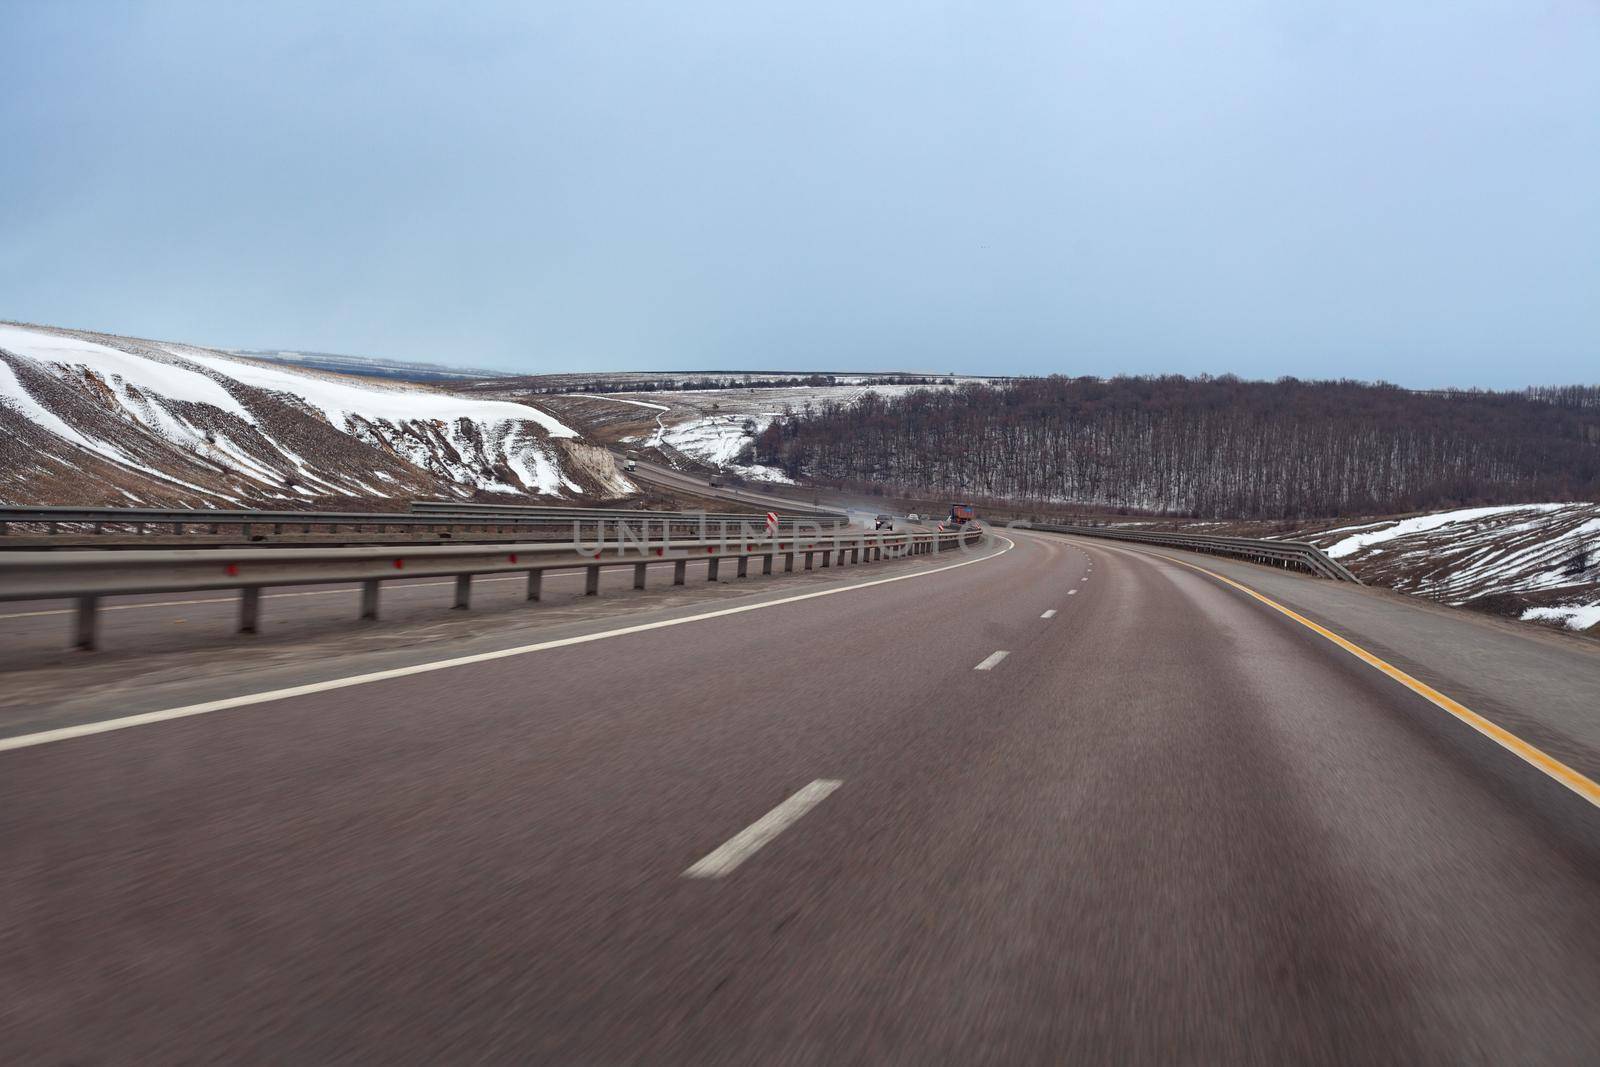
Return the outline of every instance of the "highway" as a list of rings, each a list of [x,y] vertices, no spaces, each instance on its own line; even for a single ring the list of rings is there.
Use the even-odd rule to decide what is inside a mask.
[[[390,618],[358,634],[319,607],[343,594],[271,602],[299,612],[255,643],[224,635],[188,648],[158,636],[179,608],[131,601],[94,663],[52,650],[63,621],[7,605],[0,747],[0,1062],[747,1063],[1593,1063],[1600,1057],[1600,652],[1593,643],[1247,563],[1030,532],[997,530],[982,549],[884,564],[583,599],[573,586],[541,602]],[[1426,692],[1508,732],[1498,741]]]
[[[665,489],[691,492],[698,496],[719,499],[750,507],[775,509],[781,512],[791,512],[821,505],[807,503],[807,494],[797,489],[794,496],[788,497],[747,488],[727,486],[712,488],[706,476],[673,469],[664,465],[636,459],[636,467],[630,474],[638,480],[654,484]]]

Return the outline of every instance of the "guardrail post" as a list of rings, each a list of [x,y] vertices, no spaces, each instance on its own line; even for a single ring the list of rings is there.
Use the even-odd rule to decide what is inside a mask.
[[[861,548],[858,546],[851,548],[851,561],[853,565],[861,562]]]
[[[821,568],[829,568],[831,565],[832,550],[824,548],[821,552]]]
[[[708,561],[707,582],[713,582],[718,580],[720,558],[713,555]]]
[[[366,620],[374,620],[378,618],[379,595],[380,582],[376,579],[369,579],[362,582],[360,612],[360,618]]]
[[[741,555],[737,559],[736,577],[743,578],[748,577],[748,565],[749,557]]]
[[[646,582],[647,564],[643,562],[634,564],[634,573],[633,588],[637,590],[642,590],[646,588]]]
[[[598,594],[601,568],[597,563],[586,566],[585,596],[593,596]]]
[[[261,591],[260,587],[245,587],[241,589],[239,632],[254,634],[258,631]]]
[[[791,551],[784,554],[784,573],[793,573],[794,567],[795,553]]]
[[[673,584],[677,586],[685,585],[686,575],[686,560],[679,560],[674,562],[674,575]]]
[[[762,557],[762,575],[771,575],[773,572],[773,556],[770,552]]]
[[[99,596],[85,596],[77,598],[75,624],[75,646],[82,650],[91,651],[97,648]]]
[[[531,601],[537,601],[541,599],[542,576],[543,572],[539,570],[529,570],[527,578],[527,587],[526,600]]]
[[[803,569],[809,571],[813,569],[813,552],[807,550],[804,554]]]
[[[469,609],[472,578],[471,574],[458,574],[455,579],[455,585],[453,609],[465,610]]]

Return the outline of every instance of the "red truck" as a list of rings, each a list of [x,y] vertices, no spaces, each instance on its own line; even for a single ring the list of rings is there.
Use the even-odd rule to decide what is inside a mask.
[[[952,503],[948,521],[958,526],[976,519],[975,509],[971,504]]]

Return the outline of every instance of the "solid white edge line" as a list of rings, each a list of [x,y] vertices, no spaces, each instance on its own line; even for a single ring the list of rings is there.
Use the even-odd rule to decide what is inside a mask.
[[[979,671],[990,671],[1008,656],[1009,652],[1004,650],[1000,650],[993,653],[972,669]]]
[[[1057,613],[1057,609],[1049,609],[1041,614],[1040,619],[1049,619],[1054,617]]]
[[[182,718],[469,665],[740,614],[896,582],[925,577],[998,558],[1014,548],[1015,542],[1001,535],[996,535],[1007,547],[978,558],[934,568],[760,602],[566,638],[544,641],[515,647],[272,690],[28,734],[0,738],[0,752],[24,748]]]
[[[765,815],[684,871],[682,876],[692,878],[720,878],[730,873],[756,852],[842,785],[842,781],[818,779],[812,782],[785,800]]]

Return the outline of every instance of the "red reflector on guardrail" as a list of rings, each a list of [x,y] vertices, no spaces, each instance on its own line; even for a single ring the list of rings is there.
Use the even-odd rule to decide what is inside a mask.
[[[230,576],[236,576],[238,573],[238,564],[230,563],[225,566],[225,573]]]
[[[395,559],[393,562],[394,569],[403,569],[403,559]]]
[[[517,553],[510,553],[508,559],[509,557],[509,562],[515,564],[518,560]]]

